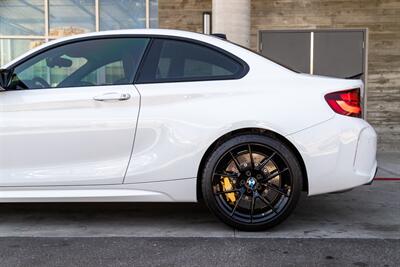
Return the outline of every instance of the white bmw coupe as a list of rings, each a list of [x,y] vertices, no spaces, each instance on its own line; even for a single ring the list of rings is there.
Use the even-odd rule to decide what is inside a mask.
[[[313,76],[294,72],[257,54],[218,37],[182,31],[155,30],[128,30],[92,33],[55,40],[32,50],[2,67],[0,78],[0,202],[81,202],[85,201],[168,202],[194,202],[202,200],[217,217],[232,227],[244,230],[262,230],[280,223],[292,212],[303,190],[312,195],[341,191],[372,182],[376,171],[376,132],[362,117],[362,81]]]

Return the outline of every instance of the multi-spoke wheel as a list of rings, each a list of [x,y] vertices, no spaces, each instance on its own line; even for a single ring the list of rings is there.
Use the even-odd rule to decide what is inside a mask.
[[[250,134],[237,136],[225,142],[217,148],[208,160],[203,173],[202,182],[203,195],[207,205],[218,217],[226,223],[236,228],[244,230],[263,230],[278,224],[287,217],[294,208],[300,195],[302,187],[302,176],[300,167],[293,152],[284,144],[277,140],[267,136]]]

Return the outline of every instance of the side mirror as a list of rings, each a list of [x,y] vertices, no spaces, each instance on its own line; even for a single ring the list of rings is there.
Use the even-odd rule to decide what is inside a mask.
[[[13,70],[7,69],[0,69],[0,91],[6,90],[6,89],[11,81],[12,73],[13,75]]]

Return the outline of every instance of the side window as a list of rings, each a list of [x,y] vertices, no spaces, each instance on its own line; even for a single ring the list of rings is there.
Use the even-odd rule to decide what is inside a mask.
[[[129,81],[126,77],[122,60],[118,61],[112,62],[95,70],[88,74],[84,77],[82,79],[83,82],[86,82],[92,84],[123,84],[132,83],[132,81]]]
[[[243,66],[238,61],[223,53],[203,45],[181,40],[155,39],[141,71],[138,82],[190,81],[203,80],[213,80],[235,78],[239,76],[243,71]]]
[[[113,39],[99,39],[75,42],[54,48],[44,52],[30,59],[15,67],[13,74],[11,83],[8,89],[16,90],[21,89],[34,89],[89,86],[110,85],[128,84],[132,83],[140,61],[149,40],[148,38],[117,38]]]

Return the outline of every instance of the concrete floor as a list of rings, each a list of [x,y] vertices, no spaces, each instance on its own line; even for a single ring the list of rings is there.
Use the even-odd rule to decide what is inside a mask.
[[[186,266],[190,267],[199,266],[266,266],[270,267],[275,266],[318,266],[355,266],[361,267],[368,266],[397,267],[400,260],[400,240],[366,239],[298,239],[206,238],[173,238],[97,237],[90,238],[0,238],[0,266],[13,266],[69,266],[73,267],[124,266]]]
[[[212,216],[205,207],[199,204],[160,204],[138,203],[34,204],[0,204],[0,237],[7,237],[149,237],[215,237],[290,238],[363,238],[386,239],[400,239],[400,181],[376,181],[372,185],[359,187],[349,192],[338,194],[331,194],[307,198],[303,197],[293,215],[282,224],[270,231],[254,233],[236,231],[224,225]]]
[[[400,153],[390,152],[387,152],[383,153],[379,153],[377,154],[378,166],[378,172],[376,177],[396,178],[400,178]]]

